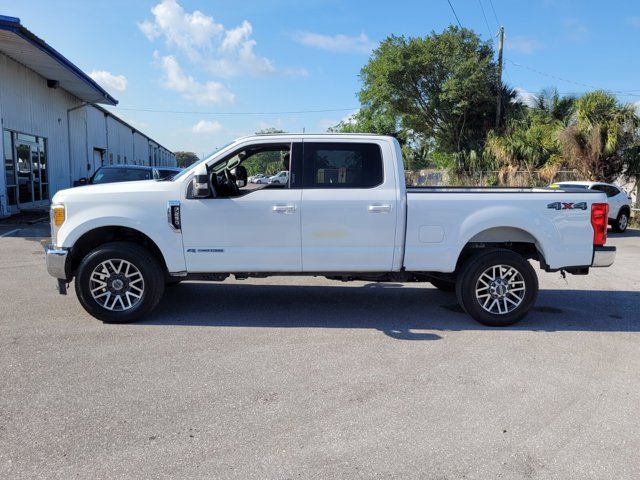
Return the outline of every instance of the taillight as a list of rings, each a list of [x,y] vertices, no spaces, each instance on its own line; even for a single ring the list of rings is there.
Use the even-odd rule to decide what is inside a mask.
[[[591,222],[594,232],[593,244],[602,246],[606,243],[609,205],[606,203],[593,203],[591,209]]]

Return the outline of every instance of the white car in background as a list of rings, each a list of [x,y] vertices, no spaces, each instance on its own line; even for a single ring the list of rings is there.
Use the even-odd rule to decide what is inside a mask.
[[[273,184],[286,185],[288,182],[288,171],[280,171],[279,173],[269,178],[269,182],[267,183]]]
[[[249,182],[251,183],[258,184],[263,184],[268,183],[268,176],[264,174],[260,173],[257,174],[249,178]]]
[[[609,205],[609,223],[615,232],[623,232],[627,229],[631,212],[631,199],[621,187],[615,185],[600,182],[584,181],[567,181],[565,182],[557,182],[552,184],[551,188],[567,189],[572,188],[595,190],[604,192],[607,196],[607,202]]]

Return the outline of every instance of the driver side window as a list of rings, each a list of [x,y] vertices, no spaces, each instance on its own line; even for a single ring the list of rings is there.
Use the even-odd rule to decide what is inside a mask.
[[[278,144],[259,144],[248,146],[236,151],[211,167],[210,176],[213,196],[227,198],[245,195],[266,188],[296,188],[295,181],[295,176],[291,174],[292,157],[300,157],[298,161],[301,161],[301,144],[290,143]]]

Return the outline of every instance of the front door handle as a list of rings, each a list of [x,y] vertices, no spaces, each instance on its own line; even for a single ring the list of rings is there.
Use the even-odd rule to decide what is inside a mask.
[[[391,205],[389,204],[372,204],[368,206],[368,211],[371,213],[387,213],[391,211]]]
[[[272,209],[274,213],[285,214],[291,214],[295,212],[296,210],[296,205],[290,204],[279,204],[273,206]]]

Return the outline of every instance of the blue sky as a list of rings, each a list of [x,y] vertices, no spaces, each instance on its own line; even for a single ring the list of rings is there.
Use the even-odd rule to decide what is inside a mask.
[[[420,36],[443,29],[456,21],[447,0],[399,1],[277,0],[218,1],[190,0],[30,1],[0,0],[0,14],[20,17],[23,24],[104,85],[120,103],[113,111],[169,148],[206,153],[236,137],[270,126],[292,131],[322,132],[357,108],[358,73],[376,44],[390,34]],[[505,26],[506,40],[504,82],[526,94],[554,85],[563,93],[579,93],[589,89],[586,84],[617,91],[622,102],[640,102],[640,64],[637,51],[640,44],[640,1],[609,2],[560,0],[450,0],[462,25],[473,29],[485,39],[497,32],[499,22]],[[337,110],[311,113],[277,113],[309,110]],[[162,113],[143,110],[179,111],[196,113]],[[245,115],[249,112],[270,112],[258,115]]]

